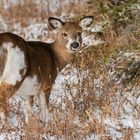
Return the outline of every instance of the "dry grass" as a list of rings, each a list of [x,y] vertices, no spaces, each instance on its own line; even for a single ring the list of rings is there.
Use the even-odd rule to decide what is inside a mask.
[[[140,85],[140,73],[139,42],[140,36],[139,32],[140,23],[139,25],[140,18],[138,15],[139,11],[134,9],[132,13],[129,8],[122,13],[121,9],[132,3],[131,1],[124,1],[115,3],[111,0],[95,1],[88,0],[86,4],[80,3],[77,10],[77,7],[71,10],[74,4],[72,0],[64,9],[62,3],[56,13],[51,13],[49,6],[49,2],[46,9],[39,7],[44,7],[44,5],[39,6],[31,1],[26,1],[23,3],[16,6],[12,6],[7,10],[3,10],[3,5],[0,6],[1,16],[5,15],[5,20],[7,20],[9,25],[9,30],[12,30],[12,25],[16,22],[21,22],[23,27],[28,25],[30,19],[35,19],[40,22],[44,21],[49,15],[61,15],[61,11],[65,11],[69,17],[71,12],[78,14],[79,16],[88,13],[95,15],[97,22],[103,22],[104,28],[103,34],[104,38],[107,43],[105,45],[89,48],[82,53],[79,53],[73,62],[73,66],[77,68],[79,72],[77,76],[81,76],[82,71],[87,71],[88,77],[84,78],[76,84],[71,85],[67,84],[66,87],[67,91],[59,106],[54,104],[50,104],[50,111],[52,115],[51,120],[44,126],[40,126],[37,115],[32,116],[30,125],[26,127],[21,118],[19,127],[7,127],[0,131],[3,132],[17,132],[21,131],[22,135],[19,139],[30,140],[30,139],[37,140],[42,136],[47,137],[45,134],[49,134],[58,138],[63,136],[65,140],[73,139],[78,140],[84,139],[87,135],[94,134],[99,137],[97,139],[109,140],[113,139],[110,133],[110,129],[112,129],[119,133],[122,133],[122,137],[117,139],[130,140],[134,139],[134,133],[139,132],[137,120],[140,120],[140,107],[136,100],[140,97],[139,89]],[[127,111],[126,106],[131,108],[134,119],[134,127],[132,128],[123,126],[121,122],[121,116],[130,114]],[[137,52],[133,55],[139,59],[134,58],[130,59],[123,57],[123,53],[127,52]],[[122,77],[125,73],[126,79],[122,78],[119,84],[112,78],[117,77],[119,80],[118,76]],[[114,123],[106,123],[108,118],[117,125],[110,125]],[[69,100],[67,96],[69,92],[72,96],[72,100]],[[115,71],[115,75],[110,75],[108,71]],[[77,88],[77,92],[75,96],[73,94],[73,89]],[[136,66],[130,65],[135,62],[138,62]],[[20,112],[17,112],[17,116],[22,116]],[[133,73],[132,77],[126,76]],[[119,12],[123,14],[119,17]],[[133,100],[129,99],[133,96]],[[128,19],[124,20],[126,16]]]

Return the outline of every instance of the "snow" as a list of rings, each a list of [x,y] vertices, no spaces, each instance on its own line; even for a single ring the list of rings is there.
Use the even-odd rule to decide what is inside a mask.
[[[0,15],[0,32],[8,31],[7,30],[8,28],[8,24],[7,26],[5,19],[4,21],[3,19]]]
[[[51,92],[50,100],[51,104],[55,105],[57,106],[62,105],[62,109],[64,110],[66,109],[66,105],[63,101],[66,97],[70,102],[75,95],[76,97],[77,89],[73,87],[70,87],[72,92],[72,96],[67,86],[68,85],[78,84],[80,80],[81,81],[88,76],[88,71],[79,71],[78,69],[71,65],[66,65],[68,66],[64,69],[62,71],[58,76],[53,87],[52,94]],[[107,128],[109,127],[110,134],[111,136],[114,140],[117,138],[122,138],[124,134],[116,130],[119,129],[119,125],[122,125],[124,129],[125,128],[135,128],[139,129],[140,128],[140,124],[139,120],[134,120],[133,114],[134,110],[132,110],[131,105],[127,104],[125,104],[124,108],[128,115],[124,114],[116,121],[109,117],[104,119],[104,123],[105,123]],[[43,23],[35,23],[35,21],[30,25],[24,28],[23,29],[19,23],[18,23],[14,25],[13,33],[21,34],[25,39],[34,40],[38,39],[40,35],[47,35],[48,33],[47,29],[47,25]],[[16,127],[20,128],[20,126],[19,121],[22,120],[18,118],[18,116],[13,113],[9,113],[12,119],[9,119],[9,123],[12,127]],[[16,140],[20,139],[20,132],[11,132],[7,134],[2,133],[1,135],[0,133],[0,140],[3,140],[5,136],[12,140],[12,139],[16,139]],[[103,40],[98,40],[97,43],[94,39],[94,36],[91,35],[90,37],[85,35],[84,38],[84,42],[89,42],[85,44],[87,44],[90,46],[95,45],[104,43],[101,41]],[[99,96],[100,98],[101,93],[102,92],[97,90],[102,86],[102,76],[98,78],[93,80],[94,84],[95,85],[97,89],[95,92],[98,98]],[[140,96],[136,99],[132,98],[132,93],[128,92],[125,91],[124,97],[131,101],[133,103],[135,103],[140,104]],[[87,135],[85,139],[88,140],[95,140],[100,138],[104,135],[90,134],[88,135]],[[43,137],[50,140],[55,140],[59,138],[57,136],[45,135],[45,134],[41,136]],[[101,110],[97,109],[96,110],[93,114],[93,116],[95,116],[100,119],[100,111]],[[140,134],[137,132],[135,132],[134,139],[139,140]],[[80,126],[80,122],[78,118],[73,119],[74,123]],[[125,52],[124,57],[129,57],[133,55],[133,54],[126,53]],[[22,105],[23,100],[17,97],[16,99]],[[38,107],[36,111],[35,106],[33,112],[34,112],[38,111],[39,113]],[[14,106],[15,108],[16,102],[11,101],[15,104]],[[24,109],[20,111],[24,113]],[[116,108],[117,106],[117,101],[115,105]],[[63,140],[63,137],[58,139]],[[19,110],[18,109],[14,108],[16,109],[13,111]],[[91,121],[92,119],[93,118],[88,119]],[[116,95],[118,94],[119,97],[119,91]],[[94,31],[93,28],[92,31]],[[112,74],[114,74],[113,71]],[[95,32],[97,31],[96,29]],[[138,126],[136,125],[139,124]]]
[[[90,134],[90,135],[86,137],[86,140],[98,140],[98,136],[94,134]]]
[[[103,123],[106,125],[106,129],[110,131],[110,137],[114,140],[118,138],[121,139],[123,138],[123,132],[119,131],[121,125],[125,129],[132,128],[134,131],[134,140],[140,140],[140,120],[134,117],[138,115],[134,109],[132,105],[140,105],[140,98],[139,94],[140,92],[140,88],[134,88],[131,93],[128,86],[125,91],[121,94],[125,100],[120,112],[120,118],[115,118],[107,117],[103,119]],[[83,70],[79,72],[79,70],[72,65],[68,65],[58,76],[56,80],[50,98],[50,103],[57,106],[62,105],[62,109],[65,110],[66,108],[66,103],[62,101],[67,98],[70,102],[76,95],[79,89],[71,86],[74,85],[79,84],[79,80],[82,83],[83,78],[88,78],[88,71]],[[28,26],[23,28],[20,23],[15,23],[13,27],[12,32],[22,36],[23,37],[28,40],[39,40],[41,39],[48,42],[52,42],[54,40],[51,38],[47,39],[48,34],[48,30],[47,21],[44,21],[44,23],[38,22],[36,20],[32,20]],[[16,114],[19,108],[18,103],[22,106],[24,106],[24,100],[18,97],[14,98],[16,99],[11,99],[13,110],[9,114],[9,123],[13,128],[16,127],[20,129],[21,125],[18,122],[22,120]],[[100,23],[99,25],[95,25],[91,28],[86,30],[91,32],[90,34],[86,32],[83,35],[83,40],[85,45],[88,46],[103,44],[105,42],[101,39],[95,40],[95,35],[94,33],[102,31],[102,26]],[[17,132],[12,132],[4,133],[0,134],[0,140],[4,140],[5,137],[8,137],[8,140],[20,140],[21,133],[23,135],[25,134],[19,131]],[[103,84],[102,81],[102,77],[92,79],[96,88],[95,93],[97,97],[100,97],[103,91],[99,91]],[[113,76],[115,75],[114,62],[112,65],[112,71],[110,70],[108,76],[118,84],[120,84],[122,78],[125,78],[125,75],[119,78]],[[111,103],[111,105],[115,111],[118,109],[120,96],[120,92],[118,89],[115,94],[116,94],[116,101]],[[91,117],[88,121],[92,121],[92,117],[94,116],[100,120],[101,116],[101,109],[97,108],[91,112]],[[8,26],[5,20],[0,17],[0,32],[6,31],[8,30]],[[63,137],[59,138],[55,135],[53,136],[49,134],[43,134],[41,139],[58,140],[56,139],[63,140],[65,139]],[[85,140],[98,140],[102,136],[93,133],[86,135]],[[57,7],[59,7],[59,3],[55,0],[51,3],[50,8],[52,12],[56,12]],[[125,53],[123,52],[119,55],[128,58],[133,58],[134,54],[133,52],[127,52]],[[76,118],[72,121],[78,126],[82,126],[78,117],[74,117]],[[39,112],[39,107],[34,106],[32,111],[36,113]],[[123,57],[118,57],[115,61],[119,61]],[[23,114],[24,110],[20,109],[20,113]],[[67,86],[68,84],[71,89],[71,93]],[[9,6],[7,5],[3,8],[7,9]],[[83,104],[81,98],[81,109]],[[14,0],[14,3],[17,3],[19,1]],[[67,15],[64,12],[62,15],[63,16]],[[40,3],[40,1],[36,0],[36,2]],[[65,3],[69,2],[67,0]],[[72,96],[71,94],[72,91]]]
[[[4,140],[5,136],[6,135],[2,134],[0,136],[0,140]]]
[[[50,97],[50,102],[53,104],[59,105],[61,104],[63,99],[67,96],[68,100],[72,100],[72,96],[76,96],[77,90],[78,89],[70,87],[73,89],[71,91],[73,95],[71,95],[70,91],[71,90],[67,89],[67,85],[71,85],[78,84],[78,82],[87,77],[87,72],[85,71],[83,71],[80,75],[79,77],[79,71],[74,67],[69,64],[68,64],[65,69],[62,70],[57,77],[55,81],[55,85],[53,87]],[[65,105],[63,103],[63,109],[65,109]],[[66,92],[67,94],[67,95],[65,94]]]
[[[48,31],[47,27],[48,29],[47,21],[45,22],[47,23],[36,23],[36,22],[34,19],[31,24],[29,26],[22,28],[21,24],[19,23],[14,24],[13,29],[13,33],[20,35],[26,39],[27,40],[39,40],[40,36],[44,36],[46,37],[48,35]],[[45,41],[46,38],[44,38]]]

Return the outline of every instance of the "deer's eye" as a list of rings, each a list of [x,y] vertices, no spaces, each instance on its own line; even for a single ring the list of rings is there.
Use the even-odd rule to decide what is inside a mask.
[[[66,33],[61,34],[65,37],[67,37],[69,35]]]

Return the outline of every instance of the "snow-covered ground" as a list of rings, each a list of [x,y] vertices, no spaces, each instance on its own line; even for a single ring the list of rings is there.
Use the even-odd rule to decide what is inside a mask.
[[[136,58],[132,58],[136,55],[130,52],[120,52],[116,60],[111,60],[110,65],[110,69],[108,70],[107,77],[109,77],[110,82],[114,81],[117,87],[115,92],[113,92],[113,99],[108,98],[112,95],[111,91],[107,93],[108,100],[110,101],[109,105],[103,107],[95,104],[94,106],[86,110],[86,114],[88,119],[83,123],[81,121],[78,115],[72,120],[76,127],[80,129],[80,128],[87,129],[96,123],[96,127],[98,127],[97,124],[103,126],[105,130],[99,130],[101,134],[94,133],[93,130],[82,139],[89,140],[96,140],[105,138],[109,138],[114,140],[118,139],[122,139],[132,132],[132,138],[129,139],[139,140],[140,138],[140,87],[136,86],[129,85],[123,89],[123,90],[119,88],[121,82],[126,79],[126,75],[122,73],[118,74],[115,68],[117,64],[117,62],[121,62],[122,58],[127,59],[127,60],[131,58],[137,61],[140,60],[139,56]],[[89,71],[87,70],[79,71],[79,69],[72,65],[68,65],[58,76],[52,91],[50,99],[51,105],[57,107],[61,106],[62,114],[65,113],[66,108],[68,103],[72,103],[71,106],[74,106],[75,98],[79,92],[79,87],[84,87],[83,82],[87,78],[90,82],[91,86],[96,86],[93,87],[95,94],[98,98],[102,97],[105,91],[102,89],[103,85],[103,79],[102,75],[98,78],[91,79],[89,76]],[[9,115],[9,123],[11,129],[16,129],[16,131],[9,130],[8,132],[4,132],[0,134],[0,140],[21,140],[22,136],[26,136],[25,130],[21,129],[22,123],[21,123],[23,115],[23,110],[20,109],[19,102],[21,106],[25,102],[21,98],[17,98],[18,103],[13,99],[12,102],[13,109]],[[46,23],[39,23],[34,19],[28,26],[23,28],[20,23],[15,23],[13,27],[12,32],[17,34],[28,40],[37,40],[50,41],[45,37],[48,36],[48,27]],[[101,25],[94,25],[90,30],[90,35],[86,31],[83,35],[83,40],[85,45],[91,46],[104,43],[104,41],[100,39],[96,41],[94,32],[102,30]],[[59,137],[55,135],[49,134],[41,134],[41,139],[43,140],[47,139],[52,140],[65,140],[64,136]],[[0,32],[8,31],[8,26],[5,20],[0,16]],[[78,107],[79,111],[83,111],[84,107],[83,102],[83,96],[80,96]],[[37,113],[40,111],[38,106],[35,105],[32,111]],[[84,89],[84,92],[80,91],[83,95],[87,95],[88,89]],[[54,2],[51,6],[53,11],[55,6],[58,5]],[[20,114],[21,118],[19,118],[19,114],[16,113],[20,110]],[[4,7],[7,9],[8,5]],[[60,114],[58,112],[58,119]],[[108,113],[110,110],[110,114]],[[107,115],[103,115],[107,113]],[[68,115],[71,116],[71,114]]]

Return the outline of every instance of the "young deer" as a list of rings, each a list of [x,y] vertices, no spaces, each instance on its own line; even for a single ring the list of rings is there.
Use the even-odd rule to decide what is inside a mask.
[[[61,71],[70,61],[75,53],[80,50],[82,42],[81,31],[82,33],[82,27],[90,26],[93,21],[93,16],[88,16],[81,19],[79,23],[69,22],[63,22],[56,18],[50,17],[48,20],[50,25],[54,30],[58,30],[58,35],[56,40],[52,43],[47,43],[36,41],[26,41],[22,38],[17,35],[10,33],[1,33],[0,36],[0,104],[1,118],[5,117],[3,112],[7,112],[5,107],[8,99],[14,95],[19,95],[24,97],[27,104],[27,114],[25,114],[25,122],[28,123],[28,112],[30,109],[30,96],[40,95],[40,103],[42,115],[42,120],[45,121],[46,113],[48,107],[47,106],[49,102],[49,98],[52,85],[59,71]]]

